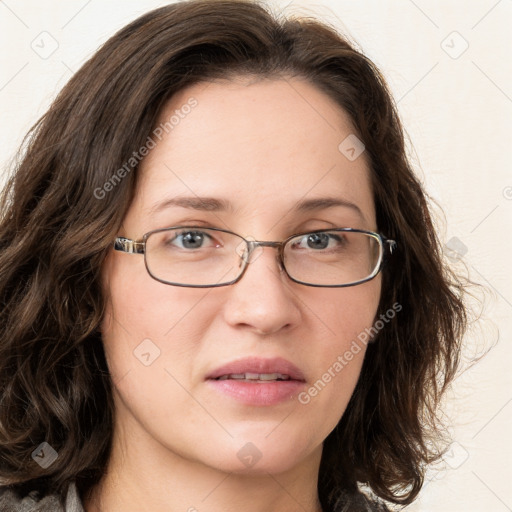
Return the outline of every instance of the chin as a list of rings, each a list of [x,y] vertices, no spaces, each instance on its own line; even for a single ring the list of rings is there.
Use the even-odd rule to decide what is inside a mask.
[[[239,460],[231,458],[220,464],[218,460],[215,468],[227,473],[232,473],[238,475],[264,476],[270,474],[277,474],[286,472],[294,468],[300,461],[296,459],[296,455],[292,452],[288,456],[284,454],[265,456],[251,464],[246,465]]]
[[[292,469],[311,453],[302,448],[289,437],[285,440],[277,436],[271,441],[272,433],[268,438],[256,436],[252,438],[245,436],[243,440],[240,438],[232,440],[231,446],[223,449],[215,455],[211,465],[222,471],[242,475],[261,475],[282,473]]]

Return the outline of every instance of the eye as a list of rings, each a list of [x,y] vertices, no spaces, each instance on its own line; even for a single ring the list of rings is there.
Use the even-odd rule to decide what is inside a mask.
[[[310,233],[297,238],[293,243],[293,248],[304,249],[312,249],[317,250],[334,249],[341,246],[345,243],[345,239],[337,234],[324,232],[318,233]]]
[[[195,230],[175,233],[173,238],[166,240],[166,245],[176,245],[182,249],[197,249],[211,247],[217,247],[221,244],[216,243],[211,235],[203,231]]]

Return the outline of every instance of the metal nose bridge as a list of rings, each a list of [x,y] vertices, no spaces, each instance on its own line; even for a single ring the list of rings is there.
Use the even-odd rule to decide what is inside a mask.
[[[251,256],[256,248],[261,247],[273,247],[278,249],[277,258],[281,267],[284,267],[284,263],[281,256],[281,250],[285,243],[286,242],[270,241],[263,241],[249,240],[245,240],[248,246],[248,251],[247,255],[243,258],[246,264],[250,263]]]
[[[259,246],[277,247],[278,248],[282,246],[284,242],[268,241],[255,241],[247,240],[248,243],[251,247],[255,248]]]

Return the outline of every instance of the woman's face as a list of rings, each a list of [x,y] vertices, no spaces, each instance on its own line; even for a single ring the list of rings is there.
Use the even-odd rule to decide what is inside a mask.
[[[279,268],[276,248],[260,247],[239,283],[217,288],[191,288],[166,285],[151,278],[145,268],[143,255],[110,251],[103,268],[104,285],[109,301],[102,328],[106,356],[113,380],[118,434],[156,448],[162,457],[180,457],[228,472],[262,471],[281,472],[309,460],[319,461],[322,442],[340,420],[356,384],[364,358],[365,345],[355,340],[374,321],[380,294],[380,276],[361,285],[344,288],[319,288],[293,283]],[[175,115],[169,128],[141,164],[137,192],[118,235],[137,240],[150,230],[183,224],[227,229],[251,239],[280,241],[295,233],[326,228],[347,227],[376,230],[375,211],[365,155],[350,150],[351,138],[339,147],[354,131],[348,117],[336,104],[306,81],[296,79],[253,82],[227,81],[195,85],[176,94],[160,115],[162,124]],[[206,377],[218,368],[246,357],[287,360],[301,371],[304,381],[286,385],[289,392],[272,400],[272,389],[284,384],[251,384],[265,386],[268,392],[256,390],[253,398],[232,395],[245,384],[211,380]],[[215,198],[229,207],[198,209],[191,204],[156,206],[170,198]],[[325,197],[340,199],[346,205],[297,209],[298,203]]]

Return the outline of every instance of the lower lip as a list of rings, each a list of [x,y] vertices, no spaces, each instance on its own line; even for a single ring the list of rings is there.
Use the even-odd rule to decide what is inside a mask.
[[[293,399],[298,392],[305,386],[305,382],[293,380],[284,381],[252,382],[231,379],[221,380],[209,379],[208,382],[218,391],[232,397],[242,403],[248,405],[275,405],[285,401]]]

